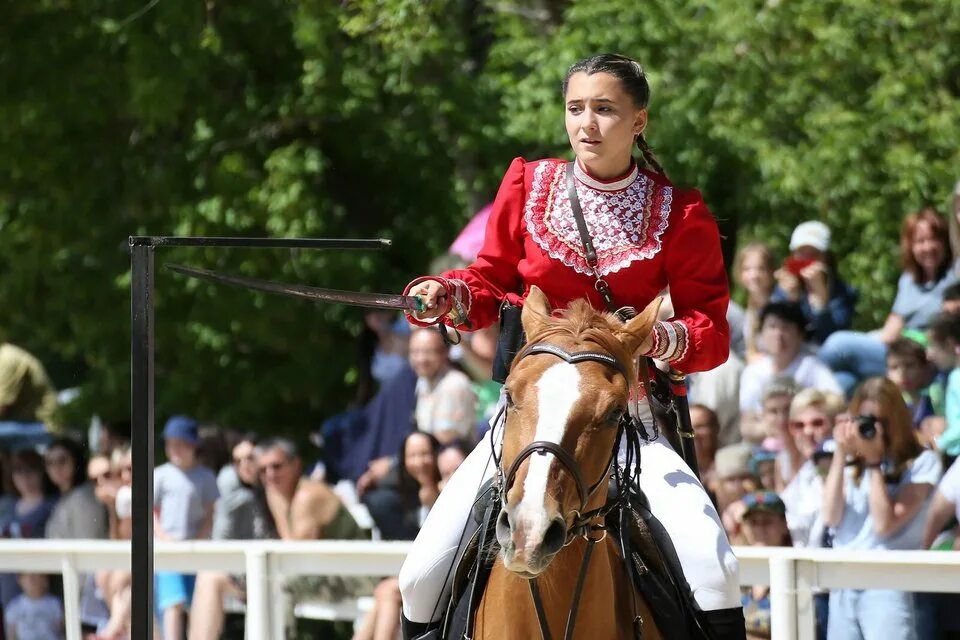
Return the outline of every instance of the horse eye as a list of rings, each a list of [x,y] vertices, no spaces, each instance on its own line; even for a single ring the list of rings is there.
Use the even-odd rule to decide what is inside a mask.
[[[608,413],[606,419],[607,422],[612,425],[618,425],[623,416],[625,415],[626,411],[623,407],[617,406],[611,409]]]

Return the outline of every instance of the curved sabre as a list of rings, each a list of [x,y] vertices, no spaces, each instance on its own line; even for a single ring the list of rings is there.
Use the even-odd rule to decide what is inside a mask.
[[[316,301],[336,302],[349,305],[370,308],[402,310],[421,312],[426,309],[421,297],[403,295],[357,292],[277,282],[220,273],[214,271],[178,264],[168,263],[164,267],[178,274],[197,279],[291,297]]]

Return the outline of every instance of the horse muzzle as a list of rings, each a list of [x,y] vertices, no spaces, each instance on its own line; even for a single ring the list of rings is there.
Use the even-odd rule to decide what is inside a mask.
[[[501,557],[506,568],[524,578],[532,578],[542,573],[565,544],[566,538],[566,523],[561,516],[548,517],[545,512],[531,514],[527,513],[511,514],[508,508],[503,508],[499,515],[496,528],[496,536],[501,548]]]

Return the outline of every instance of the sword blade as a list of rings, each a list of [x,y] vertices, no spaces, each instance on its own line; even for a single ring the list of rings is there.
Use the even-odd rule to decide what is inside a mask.
[[[177,264],[168,263],[164,266],[173,272],[189,277],[219,284],[234,286],[291,297],[316,301],[336,302],[349,305],[371,308],[418,311],[424,311],[423,301],[418,296],[356,292],[294,284],[283,283],[220,273],[213,271]]]

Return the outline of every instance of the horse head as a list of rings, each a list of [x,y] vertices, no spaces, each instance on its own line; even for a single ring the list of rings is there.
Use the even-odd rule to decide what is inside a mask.
[[[643,312],[624,324],[615,315],[598,312],[580,299],[555,316],[541,290],[533,286],[522,309],[522,323],[528,342],[515,359],[505,383],[506,411],[501,465],[503,505],[497,521],[496,534],[505,568],[527,578],[541,574],[573,535],[584,514],[605,504],[610,465],[614,463],[616,439],[620,423],[628,409],[628,400],[636,374],[634,365],[640,346],[652,330],[662,298],[655,299]]]

